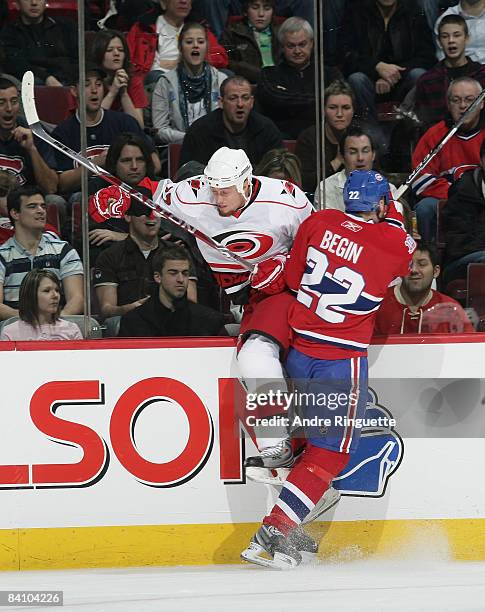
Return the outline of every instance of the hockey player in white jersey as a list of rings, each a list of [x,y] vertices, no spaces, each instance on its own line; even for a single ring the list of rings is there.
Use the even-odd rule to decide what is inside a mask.
[[[252,265],[257,265],[252,275],[245,266],[198,239],[199,248],[219,284],[235,304],[245,304],[238,344],[238,361],[241,377],[245,382],[248,392],[256,393],[258,381],[271,382],[273,390],[286,391],[286,384],[280,360],[289,347],[290,338],[287,311],[294,298],[289,292],[278,293],[274,288],[274,275],[282,271],[284,262],[300,224],[312,213],[312,206],[302,191],[290,181],[253,176],[250,162],[244,151],[223,147],[214,153],[207,165],[203,175],[176,183],[169,180],[159,181],[153,197],[157,204],[213,239]],[[268,474],[268,469],[292,466],[293,454],[285,429],[273,429],[270,437],[255,430],[260,455],[246,459],[247,476],[260,479]],[[113,215],[113,198],[116,199],[116,216],[124,216],[130,204],[130,198],[114,186],[100,191],[90,202],[98,216]]]
[[[289,181],[253,176],[251,164],[244,151],[223,147],[214,153],[201,176],[177,183],[162,181],[154,195],[154,200],[168,209],[176,216],[196,227],[252,264],[256,264],[279,257],[283,260],[290,249],[299,226],[312,213],[312,206],[302,191]],[[198,246],[218,282],[235,304],[245,304],[239,341],[238,364],[241,376],[249,392],[256,392],[257,380],[272,381],[273,387],[286,391],[286,384],[280,358],[289,347],[289,329],[287,321],[287,308],[294,298],[289,294],[268,295],[264,293],[264,263],[253,277],[247,269],[200,241]],[[286,431],[282,430],[271,432],[271,437],[256,434],[260,455],[246,459],[247,475],[258,478],[257,473],[272,468],[291,466],[294,457]]]

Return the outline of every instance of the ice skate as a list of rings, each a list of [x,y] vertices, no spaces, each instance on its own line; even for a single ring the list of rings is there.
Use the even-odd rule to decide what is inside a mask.
[[[285,536],[275,526],[263,524],[253,537],[248,547],[241,554],[242,560],[261,566],[280,570],[296,568],[302,562],[302,557],[296,547],[291,543],[290,538]]]
[[[268,484],[281,484],[284,482],[283,477],[286,478],[287,473],[280,475],[281,483],[275,481],[274,476],[271,471],[280,468],[291,468],[294,463],[294,458],[290,440],[286,439],[273,446],[265,448],[261,451],[260,455],[248,457],[245,462],[246,474],[247,478],[257,482]]]
[[[316,561],[318,550],[318,543],[304,530],[302,526],[298,526],[287,535],[290,542],[298,551],[301,555],[303,563],[310,563]]]

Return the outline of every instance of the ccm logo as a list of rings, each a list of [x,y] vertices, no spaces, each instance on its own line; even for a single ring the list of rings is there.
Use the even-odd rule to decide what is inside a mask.
[[[171,487],[180,485],[194,477],[204,466],[211,454],[214,440],[214,427],[211,414],[200,398],[190,387],[178,380],[162,377],[144,379],[132,385],[120,396],[113,409],[110,420],[109,435],[112,451],[122,466],[139,481],[148,486]],[[105,439],[91,427],[59,417],[56,413],[60,406],[73,405],[105,405],[104,386],[99,380],[55,381],[44,384],[34,392],[30,404],[30,417],[35,427],[53,442],[80,448],[83,452],[83,458],[77,463],[14,465],[0,465],[0,489],[85,487],[93,485],[102,479],[108,469],[110,460],[110,449]],[[189,436],[185,447],[178,457],[170,461],[157,463],[145,459],[137,450],[134,439],[136,420],[147,406],[160,399],[172,400],[183,408],[189,424]],[[236,416],[235,401],[236,393],[240,393],[239,382],[235,379],[220,379],[218,387],[220,470],[220,480],[233,483],[243,483],[243,449],[240,436],[241,426]],[[160,446],[164,443],[161,437]]]

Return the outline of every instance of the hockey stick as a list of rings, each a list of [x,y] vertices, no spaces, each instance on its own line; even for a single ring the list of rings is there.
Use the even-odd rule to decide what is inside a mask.
[[[485,97],[485,87],[471,105],[466,110],[457,122],[453,126],[450,130],[436,146],[432,151],[430,151],[412,172],[406,180],[405,183],[398,188],[396,194],[396,199],[399,199],[407,190],[411,185],[414,180],[437,154],[442,150],[445,145],[455,134],[463,124],[469,115],[476,110]]]
[[[217,250],[226,257],[235,261],[249,271],[253,271],[253,265],[192,225],[180,219],[115,176],[109,173],[103,168],[97,165],[89,159],[76,152],[54,138],[45,131],[39,119],[35,104],[34,91],[34,74],[29,71],[24,74],[22,81],[22,100],[25,116],[29,127],[36,136],[89,170],[95,175],[118,187],[125,193],[146,205],[162,218],[167,220],[182,228],[207,245]]]

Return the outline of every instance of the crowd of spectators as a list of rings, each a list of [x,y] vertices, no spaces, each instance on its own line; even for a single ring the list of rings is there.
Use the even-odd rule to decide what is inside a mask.
[[[44,126],[59,141],[78,152],[81,148],[79,107],[80,87],[85,87],[87,156],[135,189],[152,198],[161,179],[197,176],[214,152],[223,146],[245,150],[256,173],[296,183],[318,207],[343,209],[342,189],[350,171],[375,169],[390,176],[392,193],[458,122],[485,85],[485,0],[327,0],[323,3],[324,89],[321,101],[316,99],[314,0],[146,0],[86,1],[86,8],[101,13],[114,6],[118,14],[101,20],[102,30],[91,21],[85,36],[86,83],[79,83],[77,27],[67,16],[51,16],[45,0],[18,0],[0,3],[0,322],[20,316],[12,330],[37,338],[53,336],[77,337],[71,326],[59,332],[59,317],[83,314],[83,274],[92,275],[92,310],[113,336],[224,334],[224,324],[234,320],[227,300],[218,289],[190,233],[152,215],[150,210],[133,200],[127,214],[118,219],[110,213],[117,197],[97,196],[109,183],[98,177],[89,177],[89,271],[83,264],[79,225],[81,170],[75,162],[34,136],[23,118],[19,92],[20,80],[27,69],[34,73],[36,87],[51,91],[53,105],[60,88],[67,93],[64,120]],[[468,263],[485,263],[485,128],[482,102],[414,181],[400,203],[410,232],[423,239],[409,276],[390,290],[377,321],[379,334],[457,331],[460,326],[442,323],[446,316],[462,321],[461,331],[472,331],[459,303],[444,294],[466,280]],[[48,314],[40,298],[47,284],[52,314]],[[48,267],[59,283],[49,276],[33,276],[30,271]],[[317,178],[318,145],[323,148],[325,164]],[[316,124],[320,103],[325,127]],[[404,155],[392,157],[396,141]],[[21,307],[19,294],[32,303]],[[439,255],[445,263],[440,276]],[[434,306],[448,303],[448,310]]]

